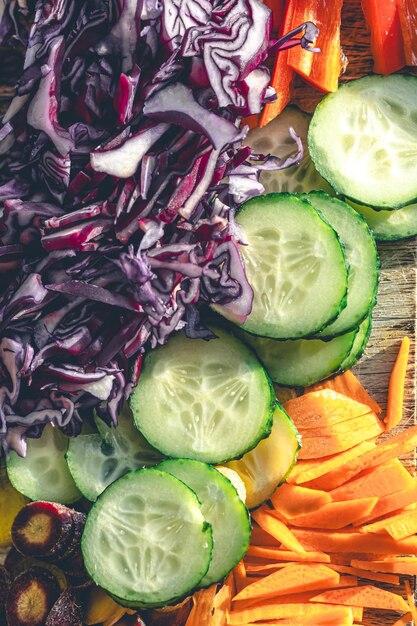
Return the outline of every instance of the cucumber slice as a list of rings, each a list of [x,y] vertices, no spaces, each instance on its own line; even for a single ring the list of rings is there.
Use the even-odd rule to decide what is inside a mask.
[[[280,385],[289,387],[306,386],[311,385],[339,371],[343,362],[351,352],[357,330],[355,330],[326,341],[317,339],[305,339],[281,341],[245,334],[245,340],[254,350],[264,365],[273,381]]]
[[[32,500],[43,500],[57,502],[64,504],[72,503],[79,499],[82,495],[78,489],[70,473],[65,459],[69,438],[62,433],[57,427],[47,423],[41,437],[37,439],[27,438],[27,454],[25,458],[20,457],[14,452],[10,452],[10,457],[7,461],[7,471],[10,481],[18,491]]]
[[[93,434],[81,435],[70,440],[66,457],[71,474],[81,493],[90,501],[95,501],[107,486],[131,470],[154,465],[160,462],[162,455],[151,446],[135,427],[132,413],[127,405],[120,414],[117,428],[110,428],[101,420],[97,420],[100,424],[101,434]]]
[[[130,400],[136,425],[150,443],[167,456],[193,459],[215,464],[240,456],[253,447],[270,432],[274,402],[274,395],[270,381],[258,360],[251,350],[233,335],[219,328],[213,328],[217,338],[209,341],[187,338],[184,333],[179,333],[170,339],[167,345],[151,351],[145,358],[142,374]]]
[[[289,105],[275,119],[264,127],[257,127],[248,133],[246,144],[251,146],[255,152],[263,154],[273,154],[283,159],[290,157],[295,151],[295,143],[289,132],[289,127],[293,128],[303,144],[303,158],[297,165],[281,170],[271,171],[261,171],[260,182],[264,185],[266,193],[279,192],[301,193],[316,190],[322,190],[332,193],[332,189],[325,179],[319,174],[311,160],[308,148],[307,135],[311,116],[295,106]]]
[[[236,490],[228,479],[213,467],[204,463],[187,459],[171,459],[162,462],[158,467],[161,471],[168,472],[183,482],[195,492],[200,502],[203,515],[212,528],[213,544],[212,558],[208,571],[198,586],[206,587],[222,579],[233,569],[246,553],[250,543],[251,527],[248,510],[241,500]]]
[[[88,514],[81,544],[85,567],[95,583],[128,605],[139,607],[158,606],[175,602],[192,591],[200,582],[207,571],[211,561],[212,543],[211,527],[205,520],[196,496],[192,490],[170,474],[152,468],[136,470],[128,473],[108,487],[98,499]]]
[[[310,204],[291,194],[271,194],[253,198],[243,205],[237,217],[247,243],[241,250],[248,278],[254,292],[254,299],[251,313],[242,327],[253,334],[281,339],[297,338],[316,333],[335,319],[346,304],[347,280],[347,269],[343,251],[337,235],[331,226],[323,220]]]
[[[292,421],[282,407],[277,403],[273,417],[273,424],[270,436],[258,444],[255,448],[240,459],[228,463],[227,467],[238,473],[246,486],[246,505],[251,509],[256,508],[271,497],[277,487],[286,479],[296,462],[298,451],[301,447],[301,438]]]
[[[360,325],[354,340],[351,351],[347,357],[342,363],[339,370],[343,370],[351,369],[357,362],[360,359],[364,352],[368,343],[372,328],[372,318],[370,314]]]
[[[417,77],[396,74],[388,76],[369,76],[343,84],[335,93],[327,95],[317,107],[311,122],[308,135],[310,153],[317,169],[336,191],[363,204],[383,208],[401,207],[414,201],[417,197]]]
[[[377,248],[372,234],[365,220],[347,204],[322,192],[318,191],[301,196],[311,203],[330,224],[338,234],[343,245],[347,262],[349,267],[347,305],[341,312],[337,319],[320,333],[320,338],[330,338],[349,331],[357,327],[358,325],[376,304],[378,285],[379,262]]]
[[[372,231],[376,240],[381,241],[394,241],[411,238],[417,236],[417,202],[399,209],[391,210],[378,210],[356,203],[351,200],[347,200],[356,211],[363,215]]]

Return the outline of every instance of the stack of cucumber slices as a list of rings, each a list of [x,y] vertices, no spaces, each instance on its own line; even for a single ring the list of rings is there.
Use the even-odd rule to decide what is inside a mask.
[[[364,350],[369,337],[378,284],[378,255],[374,239],[397,239],[417,234],[417,143],[417,78],[397,76],[369,77],[351,82],[325,98],[312,118],[294,108],[289,108],[265,129],[256,129],[248,138],[256,151],[287,157],[292,149],[286,134],[292,125],[307,148],[299,166],[276,172],[264,172],[264,183],[269,194],[252,198],[241,206],[236,218],[242,238],[240,249],[253,294],[253,307],[246,321],[238,326],[229,319],[230,307],[217,305],[210,326],[215,340],[189,339],[182,331],[145,355],[142,373],[128,405],[121,413],[117,430],[97,419],[71,440],[50,424],[39,439],[29,439],[26,459],[21,459],[13,451],[6,465],[13,486],[31,499],[72,503],[83,496],[92,503],[82,540],[84,562],[90,577],[124,606],[155,607],[175,603],[195,590],[221,580],[243,558],[250,541],[249,511],[266,501],[294,466],[301,440],[285,410],[276,400],[272,382],[289,387],[304,387],[353,366]]]

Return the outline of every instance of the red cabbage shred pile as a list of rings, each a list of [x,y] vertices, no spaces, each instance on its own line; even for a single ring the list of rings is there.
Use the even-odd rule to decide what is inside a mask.
[[[26,437],[39,437],[46,422],[52,422],[72,437],[80,432],[83,420],[95,410],[108,423],[116,424],[118,411],[138,380],[144,350],[165,343],[170,334],[183,327],[188,336],[210,339],[212,334],[200,323],[200,307],[214,304],[223,305],[237,321],[244,321],[251,308],[252,295],[237,246],[239,239],[233,216],[238,203],[264,190],[259,180],[260,169],[288,167],[301,157],[299,142],[294,159],[283,163],[271,155],[255,155],[241,144],[247,133],[241,117],[259,112],[264,102],[275,98],[264,63],[270,50],[279,50],[280,42],[270,40],[271,12],[258,0],[40,0],[28,8],[23,1],[5,0],[0,20],[0,44],[25,46],[24,67],[0,129],[0,451],[25,454]],[[282,46],[311,43],[307,28],[302,39],[283,38]],[[24,25],[31,19],[30,32]]]

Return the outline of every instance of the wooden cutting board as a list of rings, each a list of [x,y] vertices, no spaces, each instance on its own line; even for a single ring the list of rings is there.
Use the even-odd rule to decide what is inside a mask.
[[[379,244],[378,248],[381,262],[380,285],[378,295],[378,303],[373,314],[373,331],[365,354],[360,363],[354,370],[362,382],[385,410],[386,406],[388,379],[397,354],[401,338],[407,334],[411,340],[411,351],[406,386],[404,418],[398,430],[416,423],[416,374],[415,353],[416,307],[417,239],[407,241]],[[341,37],[343,50],[349,61],[345,74],[342,78],[342,82],[371,73],[373,64],[371,55],[369,35],[359,0],[345,0],[342,21],[343,26]],[[323,96],[298,78],[294,92],[294,103],[310,113]],[[365,612],[364,625],[369,626],[391,626],[398,617],[393,613],[380,613],[378,617]],[[407,465],[411,472],[415,473],[415,455],[410,455],[407,459]],[[417,68],[409,68],[410,72],[417,75]]]

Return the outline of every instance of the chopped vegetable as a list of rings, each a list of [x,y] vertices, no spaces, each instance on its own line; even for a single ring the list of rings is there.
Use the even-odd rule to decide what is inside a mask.
[[[300,565],[288,565],[278,571],[248,585],[233,598],[234,601],[243,600],[267,599],[282,596],[332,587],[340,582],[340,576],[333,570],[323,565],[316,565],[314,568],[307,565],[298,564]]]
[[[415,35],[417,28],[417,14],[414,0],[397,0],[397,4],[400,18],[404,46],[405,58],[405,64],[413,66],[417,66],[417,43]]]
[[[310,392],[289,401],[284,404],[286,410],[298,428],[305,430],[309,430],[312,428],[321,428],[326,430],[339,423],[351,419],[364,416],[369,413],[369,406],[355,400],[348,398],[340,393],[331,389],[322,389]]]
[[[306,551],[301,544],[285,524],[271,514],[267,513],[264,509],[259,509],[253,513],[253,517],[258,524],[267,532],[289,550],[302,554]]]
[[[378,497],[362,497],[364,498],[352,499],[345,502],[341,501],[332,502],[324,506],[318,510],[299,517],[293,517],[290,521],[291,525],[298,527],[329,529],[340,529],[354,523],[371,514],[373,510],[378,502]]]
[[[309,391],[314,391],[322,389],[331,389],[358,402],[368,406],[372,411],[378,415],[382,413],[382,409],[374,399],[370,396],[353,373],[349,369],[345,372],[335,377],[322,382],[320,382],[313,386]]]
[[[332,497],[333,501],[338,501],[357,498],[360,494],[363,497],[370,497],[374,496],[383,497],[400,491],[414,484],[414,480],[409,473],[398,459],[395,459],[386,464],[383,464],[371,469],[367,472],[335,489],[330,492]]]
[[[361,530],[364,532],[371,533],[385,532],[392,536],[395,539],[399,540],[417,533],[417,516],[416,511],[413,509],[389,517],[380,521],[362,526]],[[417,500],[417,493],[414,502]]]
[[[322,552],[313,550],[306,552],[295,552],[283,550],[273,547],[250,545],[248,549],[247,555],[250,556],[279,561],[294,561],[307,562],[330,563],[331,559],[328,555]]]
[[[397,71],[406,65],[400,18],[400,10],[401,0],[361,0],[362,7],[371,35],[371,45],[374,62],[374,70],[376,73],[389,74]]]
[[[405,601],[399,595],[369,585],[367,586],[361,586],[357,588],[348,588],[337,590],[330,590],[320,594],[313,598],[311,602],[327,603],[341,605],[360,606],[366,608],[372,608],[396,611],[403,613],[407,612],[409,607]]]
[[[11,530],[13,521],[18,513],[28,501],[21,493],[14,488],[8,479],[4,468],[0,466],[0,549],[9,547],[11,543]]]
[[[290,519],[317,511],[332,501],[332,497],[326,492],[284,483],[282,486],[277,489],[271,499],[275,509],[281,513],[285,517]]]
[[[407,366],[410,347],[410,339],[405,336],[402,340],[395,364],[391,373],[388,392],[387,412],[385,422],[387,431],[389,431],[399,424],[402,418],[403,412],[404,389],[405,383]]]
[[[299,461],[287,479],[288,484],[297,484],[310,483],[314,482],[314,489],[320,489],[319,484],[323,484],[323,488],[327,488],[328,484],[326,479],[327,475],[344,467],[346,463],[361,456],[368,451],[376,447],[373,440],[369,440],[358,444],[346,451],[329,457],[316,460],[311,460]]]
[[[346,618],[350,618],[352,624],[352,608],[348,607],[339,607],[335,608],[325,604],[318,604],[300,603],[293,604],[271,603],[247,609],[232,611],[229,618],[229,624],[233,626],[236,625],[246,624],[252,621],[280,619],[289,617],[294,618],[303,619],[309,624],[314,624],[314,620],[324,626],[328,624],[339,624]]]
[[[342,70],[342,53],[340,45],[340,35],[342,0],[335,0],[330,4],[323,0],[289,0],[289,5],[293,6],[293,25],[308,21],[316,23],[319,29],[319,34],[316,43],[320,50],[320,54],[313,55],[308,53],[304,50],[295,48],[289,51],[288,62],[291,67],[311,84],[322,91],[327,92],[337,91],[338,80]]]
[[[9,590],[6,602],[6,609],[7,623],[16,626],[44,626],[49,613],[60,594],[60,588],[57,580],[49,571],[43,568],[33,567],[28,569],[14,579]]]
[[[398,576],[394,575],[379,573],[371,572],[363,570],[350,566],[337,565],[332,563],[328,566],[341,573],[345,573],[350,574],[371,580],[387,583],[393,585],[399,585],[400,581]]]
[[[126,609],[115,602],[104,590],[97,586],[95,586],[89,591],[87,607],[84,614],[84,621],[87,626],[91,626],[97,624],[102,623],[114,618],[119,619],[125,614]]]
[[[260,117],[259,126],[264,127],[281,113],[291,99],[291,86],[293,78],[293,71],[288,62],[289,50],[283,50],[276,55],[274,66],[271,78],[271,85],[276,91],[277,97],[274,102],[265,104]],[[279,30],[280,36],[283,36],[292,29],[293,19],[293,6],[291,2],[286,2],[282,19],[279,23]],[[281,0],[274,0],[271,2],[274,6],[273,15],[276,20],[275,4],[278,7],[282,6]],[[307,52],[305,54],[312,54]]]
[[[395,558],[387,558],[383,560],[375,560],[365,561],[353,559],[352,562],[352,566],[362,569],[378,572],[389,572],[407,575],[417,575],[417,557],[399,557]]]
[[[417,479],[414,478],[410,484],[402,489],[379,499],[379,501],[376,505],[371,514],[361,519],[356,523],[364,523],[366,524],[375,519],[401,509],[417,501]]]

